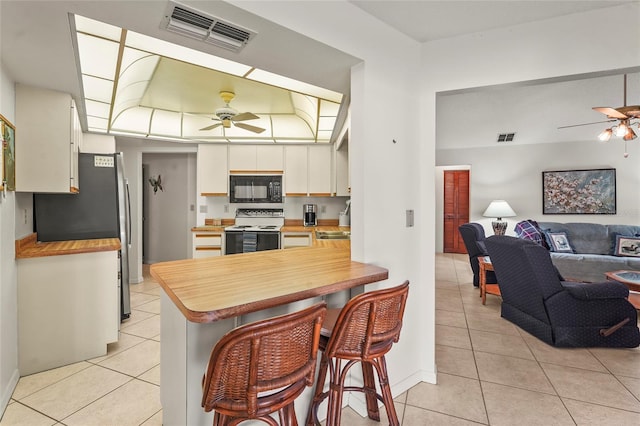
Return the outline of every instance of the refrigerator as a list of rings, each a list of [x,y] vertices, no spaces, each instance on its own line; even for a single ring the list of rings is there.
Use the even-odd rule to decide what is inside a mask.
[[[107,154],[80,153],[78,160],[78,171],[80,190],[77,194],[34,193],[34,230],[37,234],[38,240],[42,242],[110,238],[119,238],[121,243],[119,258],[119,276],[120,321],[129,318],[131,312],[130,303],[129,272],[128,254],[130,246],[131,228],[130,204],[127,178],[124,173],[123,153]]]

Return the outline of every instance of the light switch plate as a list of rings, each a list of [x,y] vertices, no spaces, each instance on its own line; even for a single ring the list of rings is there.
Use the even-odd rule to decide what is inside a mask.
[[[414,210],[406,210],[406,227],[413,227],[414,225]]]

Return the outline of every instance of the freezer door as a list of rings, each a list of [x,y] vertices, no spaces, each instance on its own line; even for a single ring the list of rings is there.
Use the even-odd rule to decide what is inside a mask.
[[[121,244],[120,261],[120,317],[121,321],[130,317],[131,312],[129,278],[130,280],[129,265],[129,253],[131,233],[130,232],[130,221],[131,217],[130,212],[130,204],[128,183],[124,173],[124,165],[122,153],[116,153],[117,167],[118,203],[119,225],[119,236]]]

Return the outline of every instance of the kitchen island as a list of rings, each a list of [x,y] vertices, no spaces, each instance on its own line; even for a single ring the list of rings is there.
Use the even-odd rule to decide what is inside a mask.
[[[298,310],[317,302],[326,296],[359,288],[366,284],[388,279],[388,271],[382,267],[351,261],[349,248],[308,247],[285,250],[274,250],[202,259],[193,259],[159,263],[151,266],[151,274],[164,290],[161,297],[161,399],[163,410],[163,425],[208,425],[212,423],[213,413],[205,413],[200,404],[202,396],[201,382],[212,347],[225,333],[241,324]],[[303,419],[312,393],[309,388],[299,399],[296,408],[299,420]]]

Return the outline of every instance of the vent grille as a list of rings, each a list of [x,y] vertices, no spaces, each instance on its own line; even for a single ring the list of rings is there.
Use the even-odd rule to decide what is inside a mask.
[[[500,133],[497,138],[497,142],[510,142],[514,140],[515,134],[516,133]]]
[[[169,31],[212,44],[225,49],[238,52],[257,34],[252,31],[224,21],[218,18],[205,15],[195,10],[187,8],[176,3],[169,2],[168,10],[163,19],[162,27]]]

